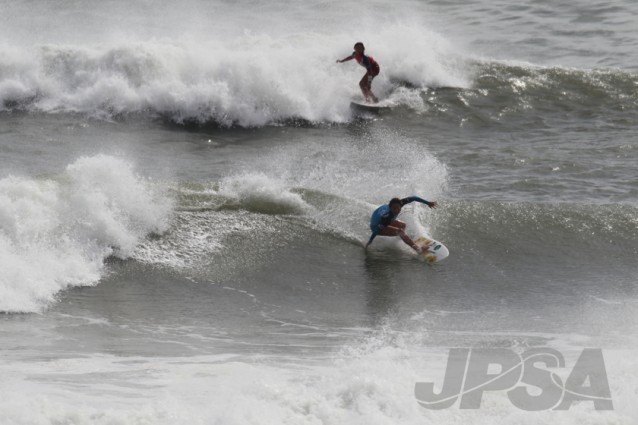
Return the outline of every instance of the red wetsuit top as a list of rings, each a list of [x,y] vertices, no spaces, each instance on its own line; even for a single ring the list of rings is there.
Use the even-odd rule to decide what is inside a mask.
[[[355,52],[353,52],[353,56],[356,61],[362,66],[366,68],[368,72],[372,75],[377,75],[380,70],[378,63],[370,56],[369,56]]]

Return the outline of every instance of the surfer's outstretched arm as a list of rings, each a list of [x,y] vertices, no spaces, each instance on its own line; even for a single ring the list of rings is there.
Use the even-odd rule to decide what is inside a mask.
[[[385,210],[381,207],[373,213],[371,217],[370,226],[372,233],[366,245],[366,249],[370,245],[375,238],[380,232],[383,227],[381,223]]]
[[[337,60],[337,63],[342,63],[353,59],[354,58],[354,54],[352,54],[343,59],[339,60]]]
[[[401,199],[402,206],[403,205],[405,205],[415,201],[421,203],[425,204],[429,207],[432,208],[436,208],[439,204],[435,201],[428,201],[424,199],[417,196],[411,196]]]
[[[365,246],[366,250],[371,243],[372,243],[376,236],[377,236],[378,232],[373,232],[369,239],[369,240]]]

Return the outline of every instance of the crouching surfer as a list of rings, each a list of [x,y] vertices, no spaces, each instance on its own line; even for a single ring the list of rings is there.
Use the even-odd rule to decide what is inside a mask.
[[[387,236],[391,237],[398,236],[408,245],[418,253],[421,253],[424,248],[419,247],[405,232],[406,227],[406,223],[396,219],[400,213],[403,206],[416,201],[425,204],[430,208],[435,208],[439,205],[434,201],[428,201],[417,196],[411,196],[404,198],[392,198],[389,203],[379,206],[373,213],[371,217],[370,227],[372,234],[366,246],[366,249],[372,242],[376,236]]]

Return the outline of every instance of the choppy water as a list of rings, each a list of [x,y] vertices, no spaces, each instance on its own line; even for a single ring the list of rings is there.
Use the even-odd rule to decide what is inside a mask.
[[[585,4],[440,1],[361,2],[99,2],[0,2],[0,311],[1,422],[10,424],[409,423],[635,423],[638,238],[637,128],[638,80],[636,61],[638,6],[629,0]],[[597,413],[590,402],[576,405],[566,412],[517,410],[502,392],[485,395],[483,409],[427,411],[414,398],[414,383],[443,373],[449,347],[501,347],[517,349],[553,346],[572,359],[585,347],[603,348],[615,410]],[[370,212],[392,197],[412,194],[439,201],[439,210],[408,206],[403,216],[413,234],[426,230],[450,248],[451,257],[431,268],[416,260],[397,242],[380,239],[365,253]],[[373,90],[398,105],[380,115],[359,115],[349,108],[363,70],[354,63],[335,64],[360,39],[382,67]]]

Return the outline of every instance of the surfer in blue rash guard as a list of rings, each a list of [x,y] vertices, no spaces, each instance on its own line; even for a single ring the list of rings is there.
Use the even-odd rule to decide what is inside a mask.
[[[400,213],[403,206],[412,202],[419,202],[425,204],[430,208],[435,208],[439,205],[434,201],[430,202],[417,196],[410,196],[405,198],[392,198],[390,202],[379,207],[374,211],[371,217],[370,226],[372,233],[371,237],[366,245],[366,249],[372,242],[377,235],[384,236],[400,236],[403,241],[418,253],[421,253],[421,248],[405,233],[406,223],[396,219]]]

